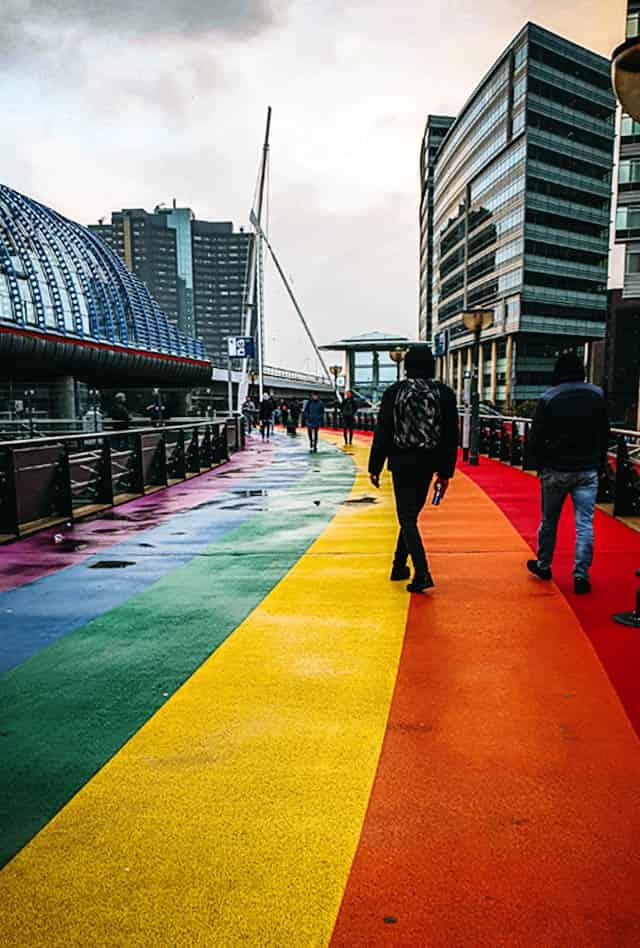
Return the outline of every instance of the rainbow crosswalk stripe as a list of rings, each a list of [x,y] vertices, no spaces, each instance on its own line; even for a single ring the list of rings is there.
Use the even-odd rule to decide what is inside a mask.
[[[367,439],[361,437],[351,457],[331,451],[292,489],[296,493],[217,541],[215,554],[224,568],[213,571],[206,555],[185,563],[140,594],[15,669],[15,676],[37,673],[47,698],[35,706],[39,715],[63,705],[81,730],[81,714],[65,691],[75,688],[69,668],[92,671],[92,649],[102,655],[102,689],[117,689],[93,733],[95,740],[126,707],[142,704],[111,753],[95,759],[92,775],[0,873],[0,939],[19,946],[119,945],[302,946],[561,944],[629,944],[609,920],[624,917],[633,935],[636,883],[629,871],[638,852],[636,789],[640,772],[638,741],[575,614],[555,585],[532,590],[521,564],[529,548],[515,528],[473,480],[459,476],[446,503],[423,519],[438,585],[435,595],[409,598],[402,584],[388,584],[388,567],[395,539],[394,507],[388,477],[374,503],[344,503],[373,493],[366,480]],[[147,698],[152,685],[167,688],[166,700]],[[91,733],[84,733],[77,754],[91,753]],[[588,834],[606,823],[607,845]],[[492,596],[487,574],[500,578]],[[53,744],[48,766],[63,749]]]

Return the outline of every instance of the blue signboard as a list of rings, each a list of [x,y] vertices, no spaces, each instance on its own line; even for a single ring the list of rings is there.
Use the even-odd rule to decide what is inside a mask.
[[[254,358],[255,354],[255,347],[253,337],[232,337],[228,338],[228,354],[230,358]]]
[[[445,329],[435,334],[433,352],[436,357],[441,357],[447,354],[449,347],[449,330]]]

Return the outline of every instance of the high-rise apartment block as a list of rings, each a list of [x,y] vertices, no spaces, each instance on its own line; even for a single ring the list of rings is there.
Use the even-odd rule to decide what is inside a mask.
[[[444,134],[434,154],[428,154],[434,130],[450,120],[434,116],[428,119],[421,160],[422,208],[420,338],[428,339],[430,315],[440,372],[461,393],[464,370],[471,365],[473,336],[463,326],[462,313],[476,308],[493,311],[493,326],[484,333],[478,362],[480,397],[505,406],[536,399],[549,384],[556,354],[569,348],[586,355],[586,343],[605,336],[607,313],[607,277],[615,107],[607,60],[534,24],[527,24],[502,54]]]
[[[419,333],[422,340],[431,339],[432,335],[433,316],[432,312],[433,258],[433,182],[436,157],[443,139],[455,119],[448,116],[429,115],[420,152],[420,173],[421,191],[420,214],[420,273],[419,296]]]
[[[241,231],[235,232],[231,222],[211,222],[198,220],[189,208],[158,206],[152,214],[141,209],[128,209],[112,213],[111,222],[92,225],[90,229],[104,239],[121,258],[131,272],[136,274],[145,284],[171,322],[186,333],[203,339],[208,356],[215,362],[226,364],[227,336],[243,335],[250,250],[253,235]]]

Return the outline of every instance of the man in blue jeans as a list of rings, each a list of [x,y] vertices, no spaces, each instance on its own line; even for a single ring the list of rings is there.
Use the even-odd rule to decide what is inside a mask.
[[[609,437],[609,423],[606,403],[602,389],[585,382],[584,364],[575,353],[569,352],[559,357],[554,370],[553,379],[554,386],[544,394],[537,406],[531,430],[531,446],[541,478],[542,518],[538,533],[537,559],[528,561],[527,568],[543,581],[552,579],[552,565],[559,519],[566,497],[570,495],[573,503],[576,528],[574,591],[578,594],[590,593],[589,570],[592,562],[594,541],[593,522],[600,473],[605,470]]]

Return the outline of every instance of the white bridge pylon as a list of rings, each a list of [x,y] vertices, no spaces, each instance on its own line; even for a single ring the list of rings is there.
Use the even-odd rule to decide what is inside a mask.
[[[244,335],[250,337],[254,325],[258,336],[257,342],[259,379],[259,395],[262,400],[264,389],[264,377],[263,368],[264,354],[263,269],[263,244],[267,247],[277,271],[329,383],[332,384],[332,376],[319,349],[299,304],[267,236],[262,226],[262,212],[265,181],[269,150],[269,137],[272,108],[268,107],[267,120],[256,200],[250,212],[250,221],[255,233],[249,266],[247,291],[245,307],[245,318]],[[239,414],[248,391],[248,359],[242,361],[242,380],[238,387],[238,397],[237,410]]]

